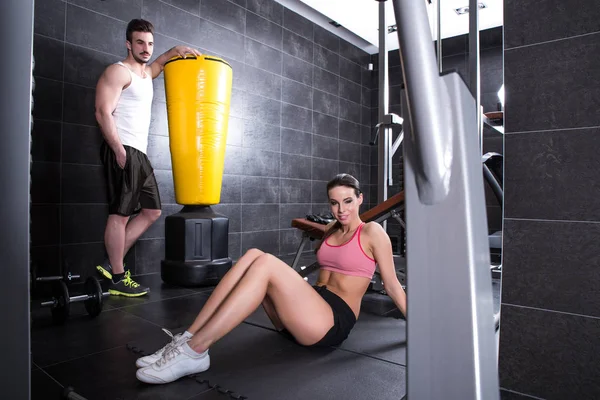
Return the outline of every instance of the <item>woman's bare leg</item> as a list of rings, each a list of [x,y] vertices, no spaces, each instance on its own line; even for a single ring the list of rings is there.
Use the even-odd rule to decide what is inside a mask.
[[[238,261],[224,276],[214,290],[191,326],[186,330],[193,335],[208,321],[217,309],[235,287],[245,274],[252,263],[259,257],[265,253],[257,249],[249,249]]]
[[[212,316],[190,340],[188,344],[194,351],[201,353],[238,325],[254,311],[268,295],[273,304],[282,325],[286,327],[299,343],[309,345],[316,343],[327,333],[334,323],[332,310],[328,303],[295,271],[282,261],[269,254],[264,254],[255,260],[237,285]]]

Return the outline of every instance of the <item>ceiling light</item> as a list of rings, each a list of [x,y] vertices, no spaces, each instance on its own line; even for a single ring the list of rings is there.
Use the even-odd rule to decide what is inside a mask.
[[[455,12],[459,15],[467,14],[469,11],[469,6],[462,6],[464,7],[457,8],[456,7]],[[478,7],[479,9],[483,9],[487,7],[484,3],[478,3]]]

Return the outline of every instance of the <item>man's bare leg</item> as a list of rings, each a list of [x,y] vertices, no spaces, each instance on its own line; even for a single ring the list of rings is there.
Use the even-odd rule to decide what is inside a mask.
[[[114,214],[110,214],[108,218],[104,237],[106,250],[108,254],[109,261],[111,265],[113,274],[120,274],[124,272],[123,260],[124,256],[126,232],[126,227],[129,217]]]

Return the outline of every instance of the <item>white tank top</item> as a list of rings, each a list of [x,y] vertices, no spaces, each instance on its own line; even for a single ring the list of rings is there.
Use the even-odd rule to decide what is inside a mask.
[[[151,109],[153,97],[153,87],[152,78],[149,74],[144,78],[142,78],[131,71],[126,65],[121,62],[116,62],[128,70],[131,76],[131,82],[129,86],[123,90],[113,113],[113,116],[120,139],[122,144],[133,147],[146,154],[147,150],[149,129],[151,118]]]

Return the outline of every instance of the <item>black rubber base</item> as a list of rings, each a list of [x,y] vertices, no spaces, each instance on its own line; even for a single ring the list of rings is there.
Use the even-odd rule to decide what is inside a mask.
[[[232,266],[232,261],[229,257],[224,259],[207,261],[193,261],[183,262],[164,260],[161,263],[161,278],[166,283],[180,286],[189,287],[216,286],[222,278]]]

